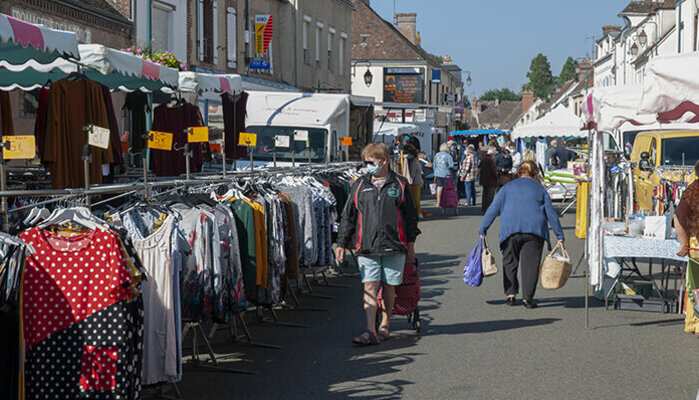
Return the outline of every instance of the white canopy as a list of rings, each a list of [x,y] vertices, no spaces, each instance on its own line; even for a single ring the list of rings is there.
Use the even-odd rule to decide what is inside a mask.
[[[178,88],[178,71],[174,69],[148,61],[134,54],[113,49],[97,44],[87,44],[79,45],[80,63],[85,67],[81,70],[87,78],[98,82],[114,90],[132,91],[137,90],[147,91],[160,90],[165,87]],[[26,90],[31,90],[45,85],[48,80],[58,80],[73,72],[78,71],[78,65],[68,61],[59,59],[49,64],[35,66],[20,73],[0,70],[0,88],[5,90],[19,88]]]
[[[51,29],[45,26],[31,24],[0,13],[0,66],[19,72],[28,66],[46,64],[50,63],[61,57],[79,59],[78,43],[76,33]]]
[[[595,123],[599,131],[612,131],[619,127],[627,121],[635,125],[646,125],[656,123],[656,114],[638,113],[639,104],[641,100],[643,89],[641,85],[631,85],[629,86],[620,86],[596,88],[586,96],[586,104],[583,104],[583,125],[590,123]]]
[[[404,123],[392,123],[388,122],[374,121],[374,136],[382,135],[389,136],[397,136],[407,134],[411,134],[419,132],[420,128],[416,125]]]
[[[576,137],[581,136],[580,125],[580,118],[565,106],[561,104],[540,118],[531,123],[514,129],[511,133],[512,139],[543,136],[546,137]]]
[[[226,74],[228,75],[219,75],[186,71],[179,72],[179,90],[183,92],[193,92],[202,93],[211,92],[222,93],[227,92],[233,94],[242,92],[242,79],[240,75]]]
[[[278,92],[262,92],[250,91],[247,103],[247,114],[246,125],[268,125],[309,126],[323,127],[346,112],[349,108],[350,95],[310,93]]]
[[[649,62],[644,76],[643,95],[640,105],[641,112],[657,114],[660,121],[672,121],[677,120],[699,122],[699,52],[656,57]],[[689,111],[690,115],[684,116]]]

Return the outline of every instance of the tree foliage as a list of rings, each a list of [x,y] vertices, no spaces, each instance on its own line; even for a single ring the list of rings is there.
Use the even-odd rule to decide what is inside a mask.
[[[568,57],[563,66],[559,76],[558,80],[561,85],[570,80],[574,80],[577,81],[577,77],[576,70],[577,64],[572,57]]]
[[[522,96],[514,92],[508,88],[504,88],[500,89],[492,89],[487,91],[481,96],[481,100],[489,101],[493,101],[497,100],[502,101],[517,101],[521,100]]]
[[[532,59],[529,72],[527,74],[529,81],[527,86],[533,93],[536,98],[547,98],[550,94],[554,92],[556,85],[556,80],[552,74],[550,64],[546,56],[540,53]]]

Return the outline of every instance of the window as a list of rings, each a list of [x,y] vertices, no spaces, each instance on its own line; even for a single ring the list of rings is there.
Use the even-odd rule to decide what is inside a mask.
[[[328,29],[328,35],[327,37],[328,41],[327,45],[328,57],[328,69],[330,72],[334,72],[334,64],[333,49],[334,35],[336,31],[334,28],[330,27]]]
[[[212,51],[213,55],[212,60],[214,65],[218,63],[218,16],[217,3],[213,1],[212,6],[212,25],[213,33],[212,38],[213,46]]]
[[[318,22],[317,21],[316,26],[315,42],[316,56],[316,67],[320,67],[322,63],[321,60],[321,40],[322,30],[324,25],[322,23]]]
[[[197,37],[198,61],[204,61],[205,53],[204,30],[204,7],[203,0],[198,0],[197,7]]]
[[[344,70],[345,64],[344,66],[345,54],[345,49],[347,37],[347,34],[341,31],[340,36],[339,46],[338,53],[339,57],[338,66],[339,74],[340,76],[344,76]]]
[[[699,146],[696,145],[697,137],[678,137],[676,138],[668,138],[662,139],[662,165],[678,165],[693,166],[699,159]]]
[[[303,60],[305,64],[310,64],[309,41],[309,27],[311,20],[310,16],[305,15],[303,16],[302,33],[303,56]]]
[[[174,8],[167,4],[155,1],[152,3],[152,46],[154,50],[173,51],[174,43],[173,18]]]
[[[230,68],[237,68],[237,53],[236,55],[237,47],[237,13],[235,8],[229,7],[227,10],[227,41],[226,45],[227,53],[227,66]]]

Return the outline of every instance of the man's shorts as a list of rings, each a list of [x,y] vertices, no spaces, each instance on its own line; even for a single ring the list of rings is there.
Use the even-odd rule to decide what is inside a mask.
[[[394,254],[379,256],[359,256],[358,261],[362,282],[384,282],[392,286],[396,286],[402,284],[403,272],[406,257],[403,253],[395,253]]]
[[[444,187],[446,184],[447,177],[436,177],[436,186],[439,187]]]

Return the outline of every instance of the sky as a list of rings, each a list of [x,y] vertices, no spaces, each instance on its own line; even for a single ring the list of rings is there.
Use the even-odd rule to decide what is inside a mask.
[[[590,36],[600,37],[604,25],[624,25],[624,21],[617,16],[631,0],[591,0],[583,1],[561,0],[478,0],[395,0],[396,12],[417,12],[417,29],[422,37],[422,48],[433,54],[442,55],[448,54],[464,71],[471,71],[472,85],[465,88],[465,94],[478,96],[487,90],[507,87],[518,93],[527,81],[526,75],[532,59],[539,53],[546,55],[551,65],[552,74],[558,75],[567,57],[580,58],[593,55],[594,40]],[[387,21],[393,22],[394,0],[371,0],[371,7]]]

